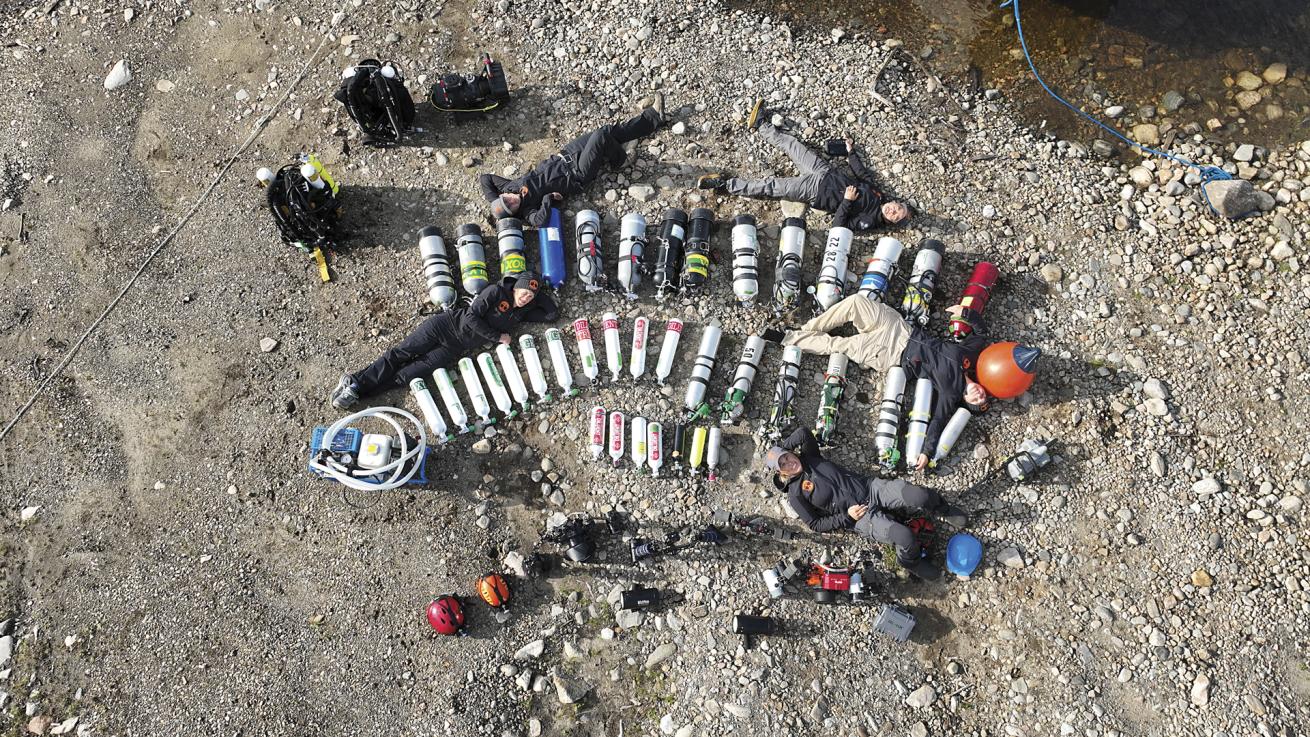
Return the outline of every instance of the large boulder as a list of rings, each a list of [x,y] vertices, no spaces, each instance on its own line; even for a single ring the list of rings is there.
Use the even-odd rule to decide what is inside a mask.
[[[1204,192],[1210,203],[1219,214],[1227,218],[1235,219],[1273,207],[1272,197],[1266,193],[1256,190],[1249,181],[1237,179],[1208,182],[1204,187]]]

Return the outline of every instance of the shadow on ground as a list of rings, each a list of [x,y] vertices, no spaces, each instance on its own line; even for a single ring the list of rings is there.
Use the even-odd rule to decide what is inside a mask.
[[[441,189],[362,186],[342,186],[340,196],[344,209],[342,224],[346,234],[341,251],[348,253],[371,247],[378,246],[394,251],[407,251],[415,248],[418,241],[418,231],[428,224],[440,224],[449,255],[454,256],[454,237],[457,226],[450,214],[468,211],[472,209],[466,198]]]

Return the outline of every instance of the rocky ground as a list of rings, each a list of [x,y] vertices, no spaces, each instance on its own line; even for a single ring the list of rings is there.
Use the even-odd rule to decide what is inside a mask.
[[[1278,150],[1209,145],[1202,131],[1174,133],[1173,150],[1253,182],[1258,215],[1232,222],[1212,214],[1184,169],[1090,144],[1051,139],[1016,125],[1003,90],[970,95],[961,74],[897,55],[871,96],[869,75],[900,42],[866,30],[815,28],[713,3],[392,3],[208,5],[55,2],[11,12],[3,29],[8,115],[1,152],[4,418],[16,410],[297,76],[325,32],[328,48],[265,131],[1,447],[5,495],[0,612],[0,730],[7,734],[678,734],[1043,734],[1294,735],[1310,725],[1306,616],[1310,583],[1303,520],[1307,372],[1299,335],[1310,306],[1310,283],[1301,271],[1310,205],[1310,143]],[[676,417],[700,326],[718,316],[726,331],[710,393],[721,396],[745,336],[773,321],[768,309],[733,306],[726,274],[728,217],[750,211],[761,221],[763,261],[772,262],[781,215],[774,205],[698,195],[694,176],[721,167],[758,174],[787,164],[740,125],[751,98],[765,95],[790,130],[813,142],[850,132],[892,190],[912,199],[923,215],[896,235],[911,248],[930,235],[949,245],[938,305],[951,301],[976,259],[995,259],[1004,273],[989,313],[995,333],[1045,349],[1036,387],[973,423],[935,485],[971,510],[989,556],[973,580],[918,585],[886,569],[875,598],[902,602],[920,621],[909,644],[871,633],[871,608],[768,600],[758,572],[784,555],[856,556],[864,546],[853,538],[741,539],[634,568],[614,542],[602,562],[527,580],[515,577],[513,617],[502,626],[476,603],[468,638],[436,638],[421,617],[438,592],[471,593],[475,576],[531,549],[550,515],[628,510],[647,533],[706,522],[714,509],[785,516],[756,459],[754,438],[781,354],[768,351],[744,422],[727,435],[721,481],[644,477],[589,461],[582,433],[593,403],[669,421]],[[439,450],[431,487],[363,497],[310,477],[303,468],[310,430],[337,417],[323,401],[341,370],[362,365],[423,318],[416,230],[480,220],[475,173],[519,171],[585,128],[629,112],[653,89],[665,90],[675,125],[640,145],[633,162],[565,205],[602,211],[611,245],[622,214],[707,205],[720,215],[712,292],[666,304],[563,289],[563,316],[597,318],[606,310],[689,322],[669,393],[648,382],[600,386],[498,427],[482,446],[466,436]],[[395,150],[367,150],[331,95],[340,66],[374,54],[401,63],[417,96],[436,70],[469,67],[481,47],[503,58],[517,95],[509,109],[474,121],[421,116],[427,134]],[[280,244],[249,173],[315,150],[341,181],[353,236],[333,261],[335,281],[319,285],[311,263]],[[836,459],[865,468],[881,377],[853,372]],[[1027,437],[1057,438],[1059,460],[1031,485],[975,484]],[[616,611],[617,593],[634,581],[684,595],[683,602],[642,616]],[[770,612],[784,629],[749,648],[728,627],[736,612]],[[814,411],[823,364],[807,358],[802,375],[801,416]],[[810,212],[806,274],[816,273],[825,216]],[[102,83],[120,58],[133,79],[111,92]],[[876,236],[857,238],[851,263],[869,256]]]

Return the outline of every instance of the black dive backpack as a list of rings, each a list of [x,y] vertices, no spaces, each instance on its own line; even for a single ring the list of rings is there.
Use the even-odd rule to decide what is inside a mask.
[[[314,188],[300,172],[300,164],[290,164],[277,171],[267,190],[267,202],[279,229],[283,241],[306,253],[318,248],[331,248],[339,235],[337,226],[340,218],[340,205],[330,185],[320,189]]]
[[[390,61],[384,63],[374,59],[366,59],[356,66],[346,69],[334,98],[344,104],[348,114],[361,128],[365,135],[363,142],[369,145],[387,146],[399,143],[407,132],[412,131],[415,114],[415,105],[404,83],[404,78],[399,67]]]

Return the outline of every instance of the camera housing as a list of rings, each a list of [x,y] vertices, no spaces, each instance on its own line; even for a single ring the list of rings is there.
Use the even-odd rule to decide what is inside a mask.
[[[612,510],[602,521],[583,517],[572,517],[561,524],[544,532],[541,537],[542,541],[554,544],[563,548],[563,555],[567,560],[577,563],[587,563],[594,557],[597,550],[597,537],[603,532],[612,535],[619,535],[626,531],[628,522],[624,514]]]
[[[502,65],[484,52],[479,61],[480,70],[476,73],[463,75],[456,73],[443,74],[431,88],[430,101],[435,108],[443,112],[487,112],[497,108],[509,99],[509,84]]]

